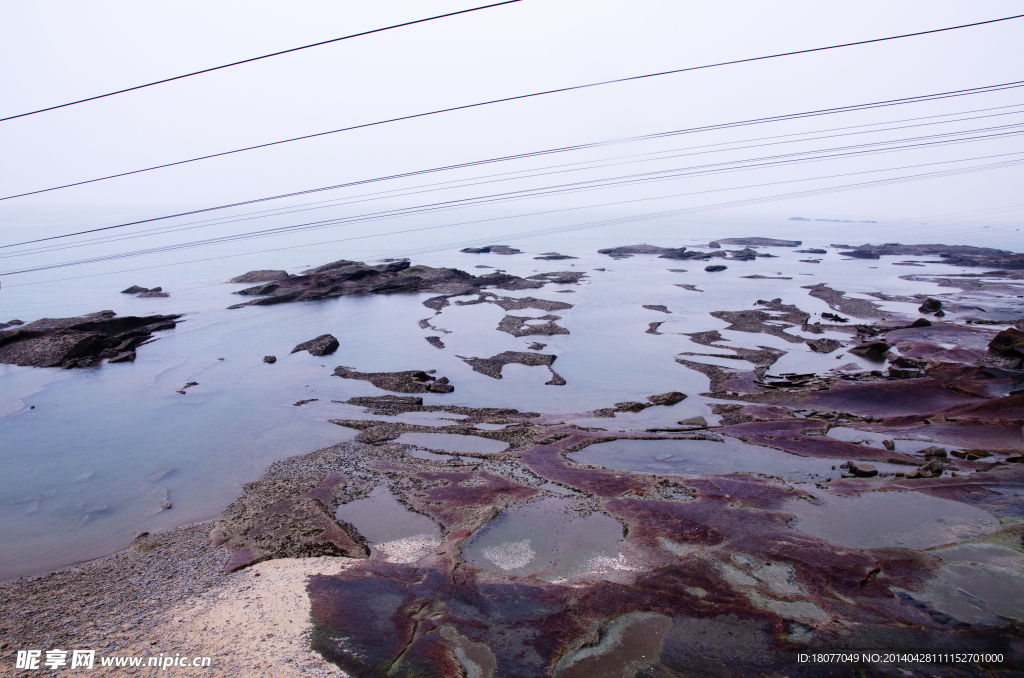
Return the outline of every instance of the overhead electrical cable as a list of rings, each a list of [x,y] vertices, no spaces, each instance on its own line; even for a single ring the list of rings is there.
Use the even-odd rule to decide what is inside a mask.
[[[321,46],[387,31],[501,6],[520,2],[523,0],[506,0],[501,2],[419,19],[326,40],[298,47],[278,51],[229,63],[118,90],[40,109],[0,118],[0,122],[12,120],[72,106],[147,88],[207,73]]]
[[[888,127],[820,136],[807,135],[866,127],[877,127],[888,123],[878,123],[805,133],[778,135],[767,137],[623,156],[615,158],[557,165],[541,168],[494,174],[465,179],[422,185],[413,189],[395,189],[345,198],[294,205],[288,208],[280,208],[150,229],[125,235],[104,235],[68,244],[52,244],[0,255],[0,259],[49,252],[120,241],[261,219],[377,200],[401,197],[442,190],[449,190],[502,181],[514,181],[554,174],[583,171],[634,163],[663,161],[674,158],[712,153],[729,152],[782,144],[800,143],[847,136],[869,134],[912,128],[975,120],[984,118],[1024,114],[1024,111],[1012,111],[979,116]],[[915,138],[923,139],[974,133],[985,129],[981,128]],[[893,139],[874,143],[878,145],[901,143],[909,139]],[[739,145],[749,141],[767,141],[760,144]],[[786,141],[769,141],[773,139],[786,139]],[[639,157],[643,160],[623,160]],[[944,116],[925,116],[931,118]],[[687,153],[677,151],[696,151]],[[622,162],[605,162],[611,160]]]
[[[48,188],[31,191],[0,198],[4,200],[58,190],[205,160],[344,132],[426,117],[513,101],[529,99],[554,94],[695,71],[820,52],[940,33],[1024,18],[1022,14],[978,22],[891,36],[739,59],[600,81],[517,95],[412,114],[274,141],[172,162]]]
[[[832,108],[688,128],[619,139],[588,143],[504,156],[389,175],[241,201],[86,230],[3,245],[0,249],[25,245],[165,220],[276,200],[380,182],[504,162],[601,147],[754,125],[764,124],[925,102],[978,94],[983,94],[1024,87],[1024,81],[1014,81],[993,85]],[[7,196],[0,201],[21,197],[32,193]]]
[[[446,244],[402,252],[397,254],[414,254],[447,249],[467,244],[478,244],[498,238],[506,239],[515,238],[520,239],[620,224],[631,223],[742,206],[869,188],[1024,165],[1024,158],[978,166],[932,172],[784,194],[779,194],[735,201],[645,214],[525,232],[489,236],[485,239]],[[365,239],[433,230],[469,223],[479,223],[517,218],[533,215],[517,215],[510,217],[500,217],[456,224],[421,227],[394,232],[359,235],[334,240],[279,247],[252,252],[238,253],[185,261],[43,281],[12,285],[17,287],[81,279],[241,257]],[[621,204],[644,201],[659,198],[645,198],[608,204]],[[750,187],[734,187],[697,193],[717,192]],[[782,184],[816,179],[815,178],[777,182],[774,184]],[[389,253],[366,257],[372,259],[395,254]],[[887,171],[894,168],[883,170],[872,170],[868,172]],[[867,172],[854,172],[848,174],[862,174]]]
[[[582,190],[597,190],[615,186],[636,184],[638,179],[630,176],[611,184],[605,183],[594,186],[592,181],[544,188],[539,190],[516,191],[393,210],[313,222],[178,244],[50,264],[5,272],[0,275],[10,275],[93,263],[110,260],[220,244],[262,237],[266,237],[319,229],[326,227],[454,209],[471,205],[489,204]],[[718,168],[734,170],[758,169],[779,164],[791,164],[793,159],[735,168]],[[925,164],[932,165],[1008,156],[1022,155],[1024,151],[965,160],[951,161]],[[820,158],[801,159],[805,162],[832,158],[836,155],[846,157],[848,152]],[[646,180],[662,181],[678,177],[653,176]],[[847,173],[841,176],[881,171],[871,170],[865,172]],[[944,170],[944,172],[960,173],[960,170]],[[878,153],[877,148],[867,152]]]

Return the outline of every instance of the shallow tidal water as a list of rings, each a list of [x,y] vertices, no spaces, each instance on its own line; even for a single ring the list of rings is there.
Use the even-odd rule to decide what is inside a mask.
[[[506,313],[494,304],[450,305],[437,314],[421,304],[431,294],[372,296],[227,310],[241,299],[229,293],[245,287],[224,282],[231,277],[256,268],[285,268],[293,272],[341,258],[366,259],[371,251],[354,247],[242,257],[197,266],[115,274],[74,283],[2,286],[0,320],[64,317],[113,308],[120,315],[184,313],[183,322],[139,349],[136,362],[72,370],[0,366],[0,544],[0,580],[42,572],[125,548],[138,530],[158,530],[213,518],[274,461],[353,438],[355,431],[328,423],[331,418],[370,418],[359,409],[332,401],[384,393],[369,383],[330,376],[342,364],[364,372],[433,369],[452,380],[453,394],[424,394],[424,403],[496,407],[565,415],[568,422],[606,428],[673,427],[678,420],[702,415],[714,425],[706,377],[674,361],[679,353],[719,354],[723,351],[691,342],[686,333],[718,329],[728,345],[788,351],[769,372],[822,372],[848,362],[872,370],[874,363],[852,355],[819,354],[775,336],[731,331],[709,311],[751,309],[757,300],[778,298],[814,315],[831,310],[801,287],[822,282],[858,297],[877,291],[895,295],[950,292],[933,283],[901,280],[899,275],[974,272],[940,264],[900,267],[891,256],[878,261],[851,260],[831,251],[816,265],[790,248],[762,248],[778,258],[728,263],[726,272],[705,273],[706,262],[682,262],[641,255],[615,261],[596,249],[639,242],[700,248],[710,238],[748,235],[748,229],[735,225],[726,233],[651,227],[642,234],[589,232],[507,243],[525,250],[513,256],[463,254],[455,250],[413,256],[414,263],[455,267],[477,274],[499,268],[523,277],[545,271],[587,271],[580,285],[549,285],[537,290],[495,293],[569,302],[574,308],[553,312],[570,335],[514,337],[495,329]],[[646,472],[679,474],[768,473],[802,481],[835,474],[831,466],[844,460],[807,459],[729,439],[722,443],[622,441],[593,446],[572,457],[577,461]],[[546,535],[542,518],[497,519],[470,549],[475,562],[504,571],[484,551],[517,566],[507,571],[563,576],[588,558],[615,557],[614,541],[597,541],[566,561],[547,536],[532,536],[517,520]],[[552,367],[567,380],[566,386],[548,386],[548,368],[506,365],[501,381],[473,371],[460,357],[488,357],[504,351],[524,351],[534,340],[547,345],[540,352],[559,356]],[[575,414],[669,391],[681,391],[690,397],[676,405],[596,419]],[[400,441],[456,453],[501,451],[481,438],[470,438],[476,449],[453,449],[458,441],[408,434]],[[322,357],[290,352],[295,345],[328,332],[342,343],[336,354]],[[130,284],[163,285],[169,299],[139,299],[118,293]],[[806,247],[827,247],[836,234],[793,231]],[[458,416],[404,415],[408,423],[450,423]],[[686,357],[692,360],[744,368],[749,364],[718,357]],[[565,261],[536,261],[533,257],[552,250],[579,258]],[[859,233],[856,241],[885,241],[881,231]],[[907,312],[909,304],[876,301],[882,309]],[[423,338],[439,335],[447,346],[440,351]],[[541,317],[546,312],[528,309],[510,315]],[[664,304],[671,313],[648,310],[643,305]],[[898,449],[913,450],[917,441],[900,441]],[[446,331],[423,330],[421,318]],[[651,322],[662,322],[654,335],[646,332]],[[262,363],[264,355],[277,355],[276,364]],[[503,555],[501,544],[521,544]],[[802,530],[818,520],[806,514]]]

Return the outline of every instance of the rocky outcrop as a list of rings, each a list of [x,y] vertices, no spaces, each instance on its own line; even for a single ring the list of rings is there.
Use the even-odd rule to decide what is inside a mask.
[[[299,344],[292,349],[291,353],[303,351],[307,351],[314,356],[321,356],[333,353],[340,345],[337,339],[332,334],[323,334],[311,340]]]
[[[734,238],[718,239],[717,242],[721,244],[746,246],[753,247],[769,246],[784,247],[797,247],[801,245],[803,241],[778,239],[762,237],[744,237],[740,238]]]
[[[509,255],[521,253],[521,250],[505,245],[490,245],[492,246],[476,247],[468,247],[459,251],[465,253],[491,253],[505,255]]]
[[[474,371],[484,374],[495,379],[502,379],[502,368],[507,364],[513,363],[529,366],[545,366],[549,368],[552,378],[545,384],[550,385],[565,385],[566,381],[550,367],[558,356],[547,354],[542,354],[511,351],[506,351],[488,358],[479,358],[475,357],[469,358],[458,356],[472,367]]]
[[[110,310],[77,317],[56,319],[45,318],[13,329],[0,330],[0,363],[40,367],[86,367],[98,364],[105,359],[111,362],[129,362],[135,360],[137,347],[151,340],[154,332],[175,328],[179,315],[159,315],[140,317],[132,316],[118,317]]]
[[[499,323],[497,330],[508,333],[516,337],[520,337],[537,335],[546,336],[569,334],[569,330],[559,325],[554,321],[561,320],[560,316],[549,314],[538,318],[534,318],[506,315]],[[527,324],[533,320],[543,320],[547,322],[535,324]]]
[[[986,267],[995,269],[1014,270],[1024,269],[1024,254],[1018,254],[1010,251],[984,247],[968,246],[953,246],[938,244],[904,245],[895,243],[881,245],[865,244],[855,248],[844,245],[832,245],[838,248],[849,248],[839,253],[853,258],[868,259],[878,259],[882,256],[939,256],[937,263],[946,263],[957,266],[978,267]]]
[[[435,298],[441,306],[448,304],[446,297],[480,293],[485,288],[495,288],[512,291],[541,288],[548,283],[575,283],[586,274],[574,272],[556,272],[533,275],[527,279],[501,272],[478,276],[456,269],[413,266],[407,260],[393,261],[371,266],[361,262],[340,260],[304,272],[235,292],[244,296],[256,296],[260,298],[230,306],[231,310],[251,305],[265,305],[323,299],[362,294],[431,293],[443,295]]]
[[[394,392],[405,393],[422,393],[426,392],[441,393],[448,393],[454,390],[447,377],[437,378],[433,376],[434,370],[425,371],[421,370],[375,373],[362,373],[350,367],[344,366],[338,366],[332,375],[348,379],[355,379],[368,381],[378,388]]]
[[[231,279],[230,283],[236,283],[251,284],[256,283],[277,281],[288,277],[288,273],[283,270],[255,270]]]

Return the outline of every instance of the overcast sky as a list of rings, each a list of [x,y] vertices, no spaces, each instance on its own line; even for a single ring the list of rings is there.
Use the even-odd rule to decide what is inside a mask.
[[[583,0],[527,1],[334,44],[0,124],[0,194],[7,195],[240,147],[418,112],[581,83],[950,26],[1020,13],[1024,4],[1006,1],[710,2]],[[704,125],[1024,80],[1024,19],[934,35],[606,86],[377,127],[0,203],[0,224],[9,235],[32,227],[45,234],[331,184],[508,154]],[[3,2],[0,26],[0,117],[311,42],[473,6],[466,2],[337,1],[71,2]],[[1024,168],[1015,168],[742,208],[740,214],[897,220],[1010,206],[992,217],[994,223],[1020,222]],[[1012,138],[696,180],[692,179],[504,206],[507,211],[635,198],[860,171],[1024,152],[1024,140]],[[763,126],[516,165],[517,169],[986,108],[1024,104],[1024,88],[1007,92],[781,125]],[[887,139],[1024,122],[1024,106],[1000,117],[888,133]],[[753,193],[724,193],[662,201],[653,210],[720,202]],[[793,151],[788,148],[733,151],[729,160]],[[797,151],[877,140],[854,139],[800,144]],[[656,165],[656,169],[717,161],[693,158]],[[586,174],[590,178],[646,170],[629,167]],[[494,167],[451,175],[462,179],[503,170]],[[615,207],[615,215],[641,207]],[[426,181],[393,184],[410,188]]]

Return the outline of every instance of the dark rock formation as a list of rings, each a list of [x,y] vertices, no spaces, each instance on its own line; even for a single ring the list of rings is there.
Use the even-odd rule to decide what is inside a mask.
[[[340,260],[304,272],[236,292],[241,295],[261,297],[257,299],[228,307],[233,309],[251,305],[262,305],[324,299],[357,294],[432,293],[443,295],[437,298],[440,306],[448,305],[446,297],[480,293],[483,288],[492,287],[512,291],[541,288],[545,283],[576,283],[585,273],[561,272],[538,274],[526,279],[500,272],[478,276],[456,269],[413,266],[406,260],[388,262],[373,266],[359,262]]]
[[[843,346],[842,342],[828,338],[822,338],[818,339],[805,341],[812,351],[819,353],[830,353],[842,347]]]
[[[504,245],[490,245],[492,246],[476,247],[468,247],[461,250],[459,252],[468,253],[490,253],[508,255],[521,253],[521,250]]]
[[[953,246],[938,244],[906,245],[894,243],[875,246],[867,244],[839,252],[845,256],[863,259],[878,259],[882,256],[938,256],[940,262],[958,266],[975,267],[981,266],[996,269],[1017,270],[1024,269],[1024,254],[1016,254],[1010,251],[991,248],[970,246]],[[850,246],[832,245],[841,248],[849,248]]]
[[[136,348],[151,339],[154,332],[174,328],[180,315],[131,316],[119,317],[111,310],[78,317],[57,319],[43,319],[12,329],[0,330],[0,363],[42,367],[89,367],[105,359],[111,362],[134,361]]]
[[[427,371],[417,370],[395,372],[373,373],[361,373],[350,367],[340,366],[335,369],[333,375],[348,379],[355,379],[368,381],[379,389],[403,393],[420,393],[424,392],[447,393],[454,391],[454,387],[449,382],[447,377],[435,378],[432,374],[434,370]]]
[[[823,249],[813,248],[797,250],[795,251],[799,253],[810,254],[827,254],[827,250]]]
[[[163,292],[162,293],[161,288],[155,288],[147,292],[144,292],[138,295],[137,298],[165,298],[170,296],[169,293]]]
[[[424,338],[433,346],[439,349],[444,349],[445,345],[442,340],[440,336],[428,336]]]
[[[672,312],[668,310],[666,306],[662,305],[643,305],[643,308],[650,310],[659,311],[668,314]]]
[[[544,253],[540,256],[534,257],[535,260],[558,260],[577,259],[579,258],[567,255],[560,254],[556,252],[550,252],[548,253]]]
[[[307,351],[314,356],[321,356],[330,354],[337,350],[340,344],[338,340],[331,334],[323,334],[311,340],[301,343],[292,349],[291,353],[303,351]]]
[[[833,289],[822,283],[802,288],[810,290],[809,295],[824,301],[834,310],[860,318],[879,318],[887,316],[880,309],[878,304],[867,300],[850,298],[845,296],[845,292]]]
[[[569,330],[555,323],[562,317],[549,314],[538,318],[534,318],[506,315],[499,323],[497,330],[505,332],[517,337],[538,335],[549,336],[569,334]],[[539,324],[526,324],[532,320],[545,320],[546,322]]]
[[[276,363],[277,359],[276,356],[270,355],[263,357],[263,362],[266,363],[271,364]]]
[[[849,461],[840,466],[849,470],[849,475],[855,477],[862,477],[864,478],[877,476],[878,474],[876,467],[871,464],[860,462]]]
[[[533,343],[526,347],[530,350],[541,350],[546,347],[547,344],[537,342],[533,342]]]
[[[720,265],[712,265],[705,267],[704,271],[711,272],[718,272],[726,270],[728,266]]]
[[[686,247],[678,248],[667,248],[643,244],[641,245],[625,246],[602,249],[598,250],[598,253],[605,254],[617,259],[628,258],[636,254],[654,254],[681,253],[685,251]]]
[[[734,238],[718,239],[717,242],[728,245],[736,245],[757,247],[762,246],[793,247],[797,247],[801,245],[803,241],[788,240],[760,237],[746,237],[742,238]]]
[[[849,352],[868,358],[872,360],[880,361],[884,360],[885,355],[891,346],[883,339],[878,339],[865,342],[850,348]]]
[[[921,314],[934,314],[942,309],[942,301],[932,298],[927,298],[918,309]]]
[[[649,327],[644,333],[656,335],[664,334],[658,331],[658,329],[665,321],[660,321],[658,322],[653,322],[649,323]]]
[[[529,366],[545,366],[549,368],[552,378],[545,384],[550,385],[565,385],[566,381],[550,367],[558,356],[547,354],[542,354],[507,351],[488,358],[468,357],[458,356],[476,371],[496,379],[502,379],[502,368],[507,364],[513,363]]]
[[[277,281],[288,277],[288,273],[283,270],[255,270],[231,279],[230,283],[241,283],[248,284]]]
[[[120,292],[123,294],[137,294],[151,291],[149,289],[141,286],[134,285]]]
[[[988,345],[989,349],[995,352],[1005,354],[1024,354],[1024,332],[1015,328],[1007,328],[996,335]]]

